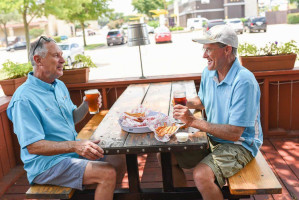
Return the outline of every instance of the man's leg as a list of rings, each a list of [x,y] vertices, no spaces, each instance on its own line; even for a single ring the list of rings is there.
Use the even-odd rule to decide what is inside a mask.
[[[117,174],[116,183],[122,183],[122,181],[127,169],[126,166],[126,160],[125,155],[108,155],[104,162],[106,162],[110,163],[115,169]]]
[[[214,173],[211,168],[207,165],[203,163],[199,163],[194,169],[193,174],[194,181],[197,188],[200,192],[204,200],[219,200],[223,199],[223,196],[221,190],[215,182],[215,177]]]
[[[93,184],[97,184],[95,192],[95,200],[112,200],[113,198],[113,193],[115,188],[116,182],[116,172],[114,167],[110,164],[106,162],[90,161],[89,161],[85,169],[84,175],[83,178],[83,183],[84,185]]]

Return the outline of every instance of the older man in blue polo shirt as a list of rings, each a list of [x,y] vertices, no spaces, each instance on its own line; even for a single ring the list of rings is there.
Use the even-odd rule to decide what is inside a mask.
[[[238,39],[234,30],[230,27],[226,25],[219,25],[213,27],[201,38],[193,40],[202,44],[204,52],[203,56],[208,62],[208,66],[203,70],[198,97],[188,99],[187,106],[175,105],[173,116],[181,120],[189,126],[197,128],[208,133],[210,148],[206,151],[196,152],[176,153],[174,157],[173,167],[174,171],[175,181],[184,183],[184,175],[179,167],[186,168],[190,168],[194,167],[193,177],[196,185],[205,200],[209,199],[213,200],[224,199],[220,189],[225,183],[225,179],[235,174],[256,156],[259,148],[262,144],[263,138],[260,117],[260,91],[259,86],[253,74],[241,65],[236,57],[238,45]],[[207,120],[195,118],[189,111],[190,108],[197,109],[205,109]]]
[[[79,189],[88,184],[97,184],[95,195],[95,199],[113,199],[113,194],[116,182],[117,172],[119,172],[119,179],[121,179],[126,169],[124,157],[115,157],[108,156],[104,158],[102,149],[97,145],[100,141],[76,140],[77,133],[75,129],[75,124],[82,120],[88,112],[88,102],[84,101],[78,108],[72,102],[68,91],[64,83],[57,79],[63,75],[63,68],[64,60],[60,49],[52,39],[42,36],[37,41],[31,44],[30,53],[30,58],[34,70],[28,74],[28,79],[14,94],[7,109],[7,114],[9,118],[13,123],[14,131],[16,133],[21,149],[21,158],[24,164],[24,169],[26,170],[29,183],[48,184],[63,186]],[[101,96],[98,101],[101,107]]]

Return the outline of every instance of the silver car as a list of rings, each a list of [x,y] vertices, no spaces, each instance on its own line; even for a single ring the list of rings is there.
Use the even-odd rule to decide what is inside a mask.
[[[114,29],[112,30],[110,30],[107,35],[107,44],[108,46],[118,44],[123,44],[127,43],[127,36],[124,30]]]
[[[69,66],[74,62],[75,58],[76,55],[81,54],[83,55],[84,53],[84,47],[80,45],[77,43],[59,43],[58,45],[62,51],[63,53],[63,57],[65,60],[67,65],[69,65]]]

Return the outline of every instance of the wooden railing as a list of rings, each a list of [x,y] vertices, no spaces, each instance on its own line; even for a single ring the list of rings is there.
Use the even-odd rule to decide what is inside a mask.
[[[258,72],[254,73],[260,85],[262,94],[261,101],[261,114],[264,137],[271,137],[275,136],[292,137],[299,136],[299,67],[292,70]],[[79,106],[82,101],[83,95],[83,91],[87,89],[95,88],[101,91],[103,98],[103,109],[109,109],[126,88],[128,85],[133,84],[160,82],[188,80],[194,80],[198,91],[202,74],[186,74],[184,75],[177,75],[163,76],[147,77],[146,79],[132,78],[94,80],[87,83],[67,85],[74,103]],[[13,131],[12,124],[8,119],[6,113],[6,109],[11,98],[12,97],[1,97],[0,100],[0,170],[0,179],[17,165],[21,164],[18,141]],[[78,133],[91,117],[89,114],[85,119],[76,126]]]

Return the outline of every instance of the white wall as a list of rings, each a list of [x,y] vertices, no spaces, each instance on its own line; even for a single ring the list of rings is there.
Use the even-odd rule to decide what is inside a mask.
[[[256,16],[258,15],[257,10],[257,0],[245,0],[245,17]]]

